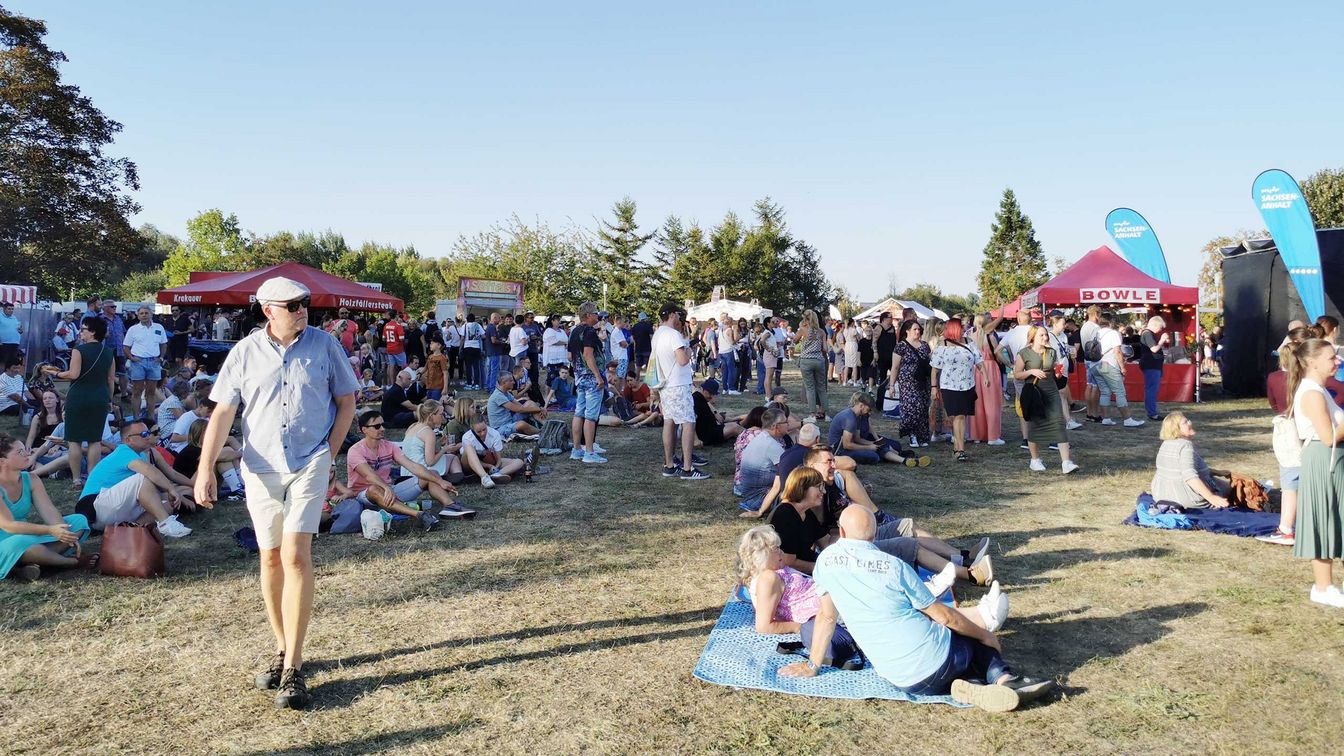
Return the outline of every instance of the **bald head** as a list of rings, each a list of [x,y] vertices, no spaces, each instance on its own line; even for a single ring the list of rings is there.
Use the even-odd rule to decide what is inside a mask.
[[[870,541],[874,538],[876,529],[875,518],[871,513],[859,506],[846,506],[839,519],[839,525],[842,537],[855,540]]]

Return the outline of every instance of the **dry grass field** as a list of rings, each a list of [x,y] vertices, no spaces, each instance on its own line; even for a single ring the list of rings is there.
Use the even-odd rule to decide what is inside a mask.
[[[400,533],[372,543],[354,535],[320,537],[315,546],[318,600],[306,655],[316,705],[307,712],[280,711],[250,681],[270,650],[252,556],[232,544],[231,533],[247,521],[239,503],[186,518],[196,533],[168,545],[169,578],[148,582],[70,575],[0,583],[0,724],[6,753],[216,753],[259,754],[671,752],[848,753],[1338,753],[1344,740],[1344,613],[1307,603],[1308,569],[1285,548],[1227,536],[1149,531],[1120,525],[1151,475],[1158,429],[1088,426],[1074,435],[1079,474],[1032,474],[1011,430],[1005,448],[971,447],[972,463],[957,465],[945,443],[929,469],[867,468],[862,472],[880,504],[963,546],[982,534],[993,537],[997,576],[1013,600],[1004,654],[1022,670],[1059,679],[1063,692],[1040,705],[1002,716],[941,706],[822,700],[734,690],[701,683],[690,674],[730,590],[734,542],[745,526],[730,495],[731,450],[710,451],[712,481],[689,483],[659,477],[660,435],[653,430],[605,430],[611,464],[591,467],[555,457],[536,483],[467,490],[463,499],[482,513],[472,522],[448,522],[431,534]],[[1214,465],[1276,477],[1263,401],[1218,401],[1188,408],[1199,429],[1198,443]],[[52,483],[61,510],[71,512],[75,497],[66,480]],[[754,396],[722,398],[728,409],[745,409]],[[895,432],[890,421],[876,420],[877,431]]]

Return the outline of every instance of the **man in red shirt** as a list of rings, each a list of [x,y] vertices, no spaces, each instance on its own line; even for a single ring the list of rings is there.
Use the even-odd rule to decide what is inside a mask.
[[[358,326],[354,321],[349,319],[350,312],[347,308],[341,307],[338,312],[338,318],[329,323],[328,330],[341,344],[348,357],[354,353],[354,339],[358,331]]]
[[[405,313],[395,313],[383,327],[382,334],[387,354],[386,375],[386,385],[391,385],[397,373],[407,365],[405,349],[405,329],[401,321]]]

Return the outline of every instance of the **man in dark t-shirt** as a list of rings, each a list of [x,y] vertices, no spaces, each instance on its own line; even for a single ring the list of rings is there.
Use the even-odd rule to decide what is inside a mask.
[[[697,437],[706,446],[722,445],[733,439],[741,433],[743,428],[735,422],[726,422],[725,416],[714,408],[711,400],[721,391],[718,382],[713,379],[706,379],[697,391],[692,393],[695,412],[695,428]]]
[[[653,323],[645,313],[640,313],[638,320],[631,329],[633,341],[635,363],[641,371],[645,369],[651,354],[651,341],[653,333]]]
[[[1136,348],[1139,366],[1143,376],[1145,409],[1150,420],[1158,420],[1162,419],[1158,412],[1158,397],[1165,358],[1165,348],[1170,344],[1171,336],[1165,331],[1166,325],[1161,317],[1152,317],[1148,322],[1147,327],[1141,332],[1139,344]]]

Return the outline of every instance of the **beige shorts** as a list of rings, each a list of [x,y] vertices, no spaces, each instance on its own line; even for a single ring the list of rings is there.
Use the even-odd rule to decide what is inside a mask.
[[[96,516],[96,524],[101,528],[120,523],[133,522],[139,519],[145,512],[138,499],[140,489],[146,479],[142,474],[136,473],[110,488],[103,489],[94,501]]]
[[[283,533],[318,533],[331,467],[331,452],[327,450],[314,457],[302,468],[292,473],[251,473],[244,462],[241,473],[247,493],[247,505],[260,549],[279,549]]]

